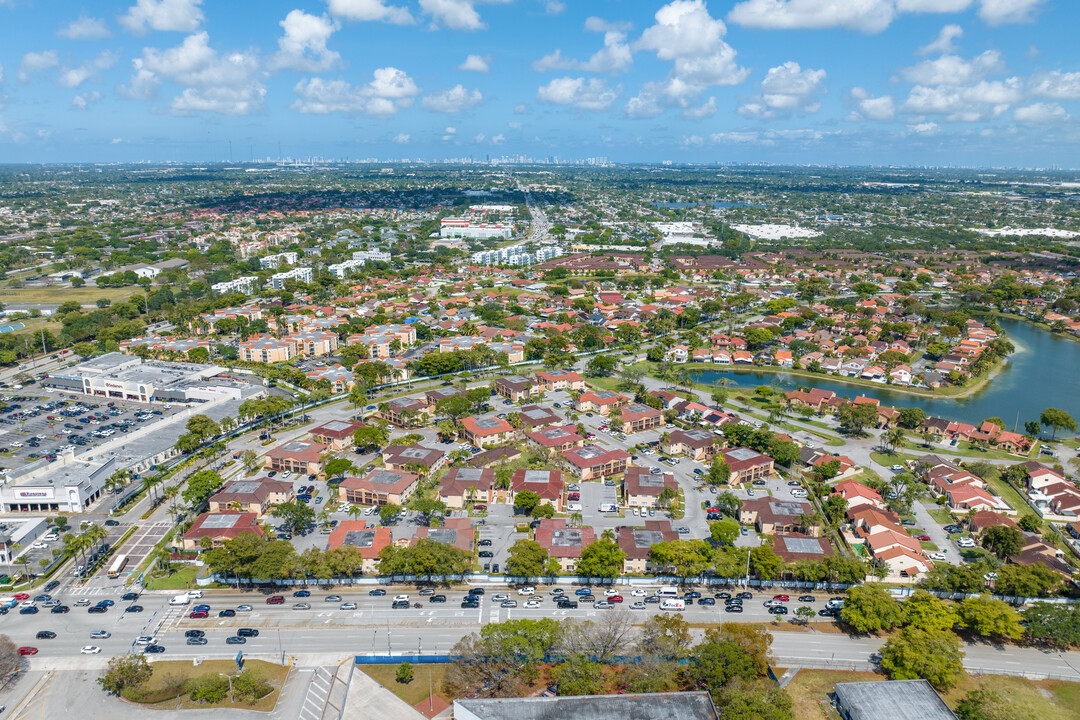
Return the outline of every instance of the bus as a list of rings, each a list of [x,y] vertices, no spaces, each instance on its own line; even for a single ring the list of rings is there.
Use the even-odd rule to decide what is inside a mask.
[[[109,568],[107,573],[109,578],[117,578],[126,565],[127,561],[126,555],[120,553]]]

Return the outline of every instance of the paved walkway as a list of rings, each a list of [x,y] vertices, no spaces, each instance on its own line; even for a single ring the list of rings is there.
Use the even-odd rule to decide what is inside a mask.
[[[357,667],[352,674],[352,678],[345,704],[343,720],[382,720],[389,718],[396,720],[427,720],[424,716],[377,682]]]

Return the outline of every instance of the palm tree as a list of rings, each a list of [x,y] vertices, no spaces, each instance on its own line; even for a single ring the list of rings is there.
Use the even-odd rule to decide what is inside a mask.
[[[887,431],[882,438],[887,445],[895,452],[898,447],[902,447],[906,437],[904,431],[898,426]]]
[[[364,509],[362,506],[354,504],[350,504],[346,511],[351,518],[355,520],[359,518],[364,513]]]
[[[572,527],[578,527],[582,524],[583,520],[583,516],[581,512],[575,511],[569,517],[569,522]]]

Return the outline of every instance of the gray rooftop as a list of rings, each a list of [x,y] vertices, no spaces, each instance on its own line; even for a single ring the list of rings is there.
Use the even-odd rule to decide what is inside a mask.
[[[422,447],[406,447],[396,454],[396,457],[401,458],[408,458],[422,460],[426,459],[432,452],[438,452],[434,450]]]
[[[778,500],[769,498],[769,502],[770,510],[774,515],[797,516],[803,513],[812,514],[812,509],[808,512],[807,504],[789,500]]]
[[[303,452],[311,448],[314,444],[309,442],[297,440],[293,440],[285,443],[279,448],[281,451],[293,453],[298,452]]]
[[[715,436],[711,431],[698,428],[691,428],[693,429],[684,430],[683,434],[695,440],[707,440],[711,442]]]
[[[725,454],[734,459],[739,460],[751,460],[760,457],[760,454],[753,450],[748,448],[736,448],[732,450],[726,451]]]
[[[548,427],[537,432],[539,434],[546,438],[553,440],[568,437],[574,434],[561,427]]]
[[[574,547],[582,545],[582,532],[580,528],[565,528],[552,530],[552,547]]]
[[[524,474],[524,482],[529,483],[547,483],[551,476],[551,471],[547,470],[526,470]]]
[[[258,481],[235,481],[226,486],[222,491],[231,494],[255,494],[263,484]]]
[[[655,544],[660,543],[664,541],[663,535],[660,531],[634,528],[632,531],[635,548],[648,548]]]
[[[375,529],[367,530],[363,530],[347,531],[344,540],[344,544],[350,545],[361,548],[372,547],[376,533]]]
[[[624,406],[623,411],[631,413],[643,413],[653,411],[656,409],[646,405],[638,403],[635,403]]]
[[[792,553],[809,554],[824,554],[824,550],[819,540],[815,538],[802,538],[798,537],[784,536],[783,543],[787,550]]]
[[[236,525],[241,516],[240,514],[209,514],[205,518],[200,527],[207,529],[231,529]]]
[[[956,716],[927,681],[919,680],[878,681],[835,683],[835,692],[840,705],[846,709],[850,720],[956,720]]]
[[[339,420],[333,420],[326,423],[318,429],[323,429],[338,432],[348,430],[353,424],[350,422]]]
[[[554,416],[551,412],[542,408],[532,408],[534,409],[521,410],[520,415],[533,419],[542,419]]]
[[[484,470],[477,468],[452,468],[451,471],[455,473],[453,477],[457,480],[466,481],[480,481],[483,476]]]
[[[457,530],[453,528],[429,528],[427,534],[428,538],[436,542],[447,544],[454,544],[456,540]]]
[[[637,481],[640,486],[645,487],[664,487],[664,473],[644,473],[637,476]]]
[[[475,421],[476,426],[482,429],[486,430],[500,428],[504,426],[503,422],[495,418],[486,418],[482,419],[479,419]]]
[[[365,478],[366,481],[376,484],[385,485],[392,485],[398,482],[402,476],[400,473],[386,470],[375,471]]]
[[[594,390],[593,395],[601,399],[607,399],[619,397],[620,394],[616,392],[608,390]]]
[[[588,696],[532,697],[523,698],[456,700],[454,704],[454,716],[459,719],[474,720],[591,720],[715,720],[717,714],[707,692],[674,692],[659,694]]]
[[[605,455],[607,451],[595,445],[585,445],[575,451],[582,459],[593,459]]]

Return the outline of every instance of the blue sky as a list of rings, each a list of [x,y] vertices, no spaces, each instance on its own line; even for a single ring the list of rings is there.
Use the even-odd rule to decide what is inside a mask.
[[[1080,3],[1065,0],[628,0],[98,0],[0,0],[0,162],[211,160],[235,159],[289,157],[438,159],[511,155],[644,161],[1051,166],[1080,167],[1080,58],[1072,36],[1080,18]]]

